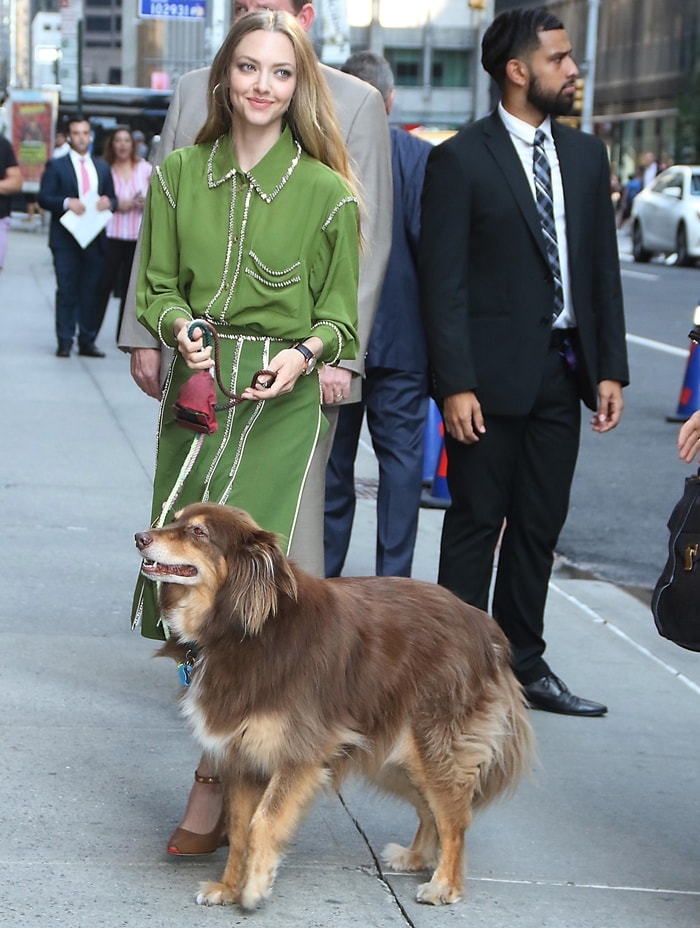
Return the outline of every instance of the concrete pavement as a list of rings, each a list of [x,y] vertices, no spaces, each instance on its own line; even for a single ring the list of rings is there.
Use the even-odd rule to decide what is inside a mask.
[[[574,719],[532,712],[541,755],[534,775],[511,800],[482,812],[469,833],[468,900],[448,909],[425,908],[413,902],[420,876],[382,873],[377,857],[386,841],[409,842],[414,828],[413,811],[350,782],[341,797],[321,797],[288,850],[270,900],[253,916],[234,908],[199,908],[192,900],[198,881],[220,875],[225,851],[201,860],[169,859],[163,847],[183,808],[198,753],[176,710],[177,682],[171,662],[151,661],[152,646],[127,627],[130,599],[138,568],[132,534],[148,523],[157,408],[130,381],[127,358],[114,347],[115,304],[99,340],[107,358],[54,358],[53,273],[44,231],[29,233],[15,222],[0,287],[3,339],[0,486],[3,572],[0,635],[4,688],[0,792],[5,834],[0,849],[0,924],[103,928],[257,925],[336,928],[467,925],[483,928],[693,928],[700,924],[700,657],[659,639],[646,605],[619,588],[557,567],[552,581],[547,618],[550,663],[572,689],[611,706],[606,719]],[[374,502],[369,492],[359,502],[348,572],[373,572]],[[442,512],[422,510],[414,575],[434,581]],[[372,453],[362,446],[357,473],[368,487],[376,475]]]

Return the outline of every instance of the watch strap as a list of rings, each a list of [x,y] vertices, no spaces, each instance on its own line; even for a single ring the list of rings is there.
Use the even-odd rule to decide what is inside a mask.
[[[303,356],[305,360],[303,371],[304,375],[307,371],[310,363],[315,360],[315,355],[307,346],[300,342],[298,342],[290,346],[299,351]]]

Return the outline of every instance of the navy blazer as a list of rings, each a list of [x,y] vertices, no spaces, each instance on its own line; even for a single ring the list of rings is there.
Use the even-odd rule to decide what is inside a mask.
[[[401,129],[391,128],[391,139],[393,192],[393,218],[391,251],[366,357],[366,366],[427,373],[428,365],[427,347],[420,313],[417,262],[420,228],[420,201],[426,165],[432,146],[427,142]]]
[[[39,205],[51,213],[51,219],[48,242],[50,248],[73,247],[77,244],[71,233],[66,230],[60,222],[61,216],[65,213],[64,202],[66,198],[76,198],[80,196],[77,179],[70,155],[67,154],[59,158],[51,159],[46,163],[41,180],[38,196]],[[98,180],[98,196],[107,195],[112,202],[111,208],[113,212],[117,210],[117,201],[110,167],[104,160],[92,157]],[[106,234],[104,230],[96,240],[102,247],[106,247]]]
[[[534,199],[520,160],[497,110],[435,148],[429,156],[422,202],[422,224],[419,263],[423,311],[432,367],[433,392],[437,398],[474,390],[486,414],[527,415],[540,387],[550,339],[553,281]],[[564,192],[572,296],[580,343],[578,384],[582,399],[592,409],[597,408],[597,382],[610,379],[626,385],[629,380],[622,295],[613,207],[610,195],[610,165],[604,144],[595,137],[553,122],[552,132],[559,159]]]

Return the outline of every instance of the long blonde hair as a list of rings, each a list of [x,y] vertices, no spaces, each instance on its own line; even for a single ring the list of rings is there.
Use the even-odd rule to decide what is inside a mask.
[[[212,141],[231,131],[233,112],[229,95],[229,73],[236,47],[246,35],[259,30],[284,34],[289,39],[293,47],[296,63],[296,88],[285,119],[294,137],[305,151],[337,172],[347,181],[356,196],[358,191],[358,185],[350,165],[344,141],[337,122],[334,105],[319,66],[312,44],[303,28],[295,17],[283,11],[260,10],[246,14],[234,23],[213,61],[209,76],[207,108],[207,117],[194,142],[197,143]]]

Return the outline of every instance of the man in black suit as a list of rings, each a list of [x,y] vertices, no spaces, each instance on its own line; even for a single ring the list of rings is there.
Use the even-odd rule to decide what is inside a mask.
[[[104,229],[84,249],[59,220],[68,210],[81,217],[86,211],[85,199],[96,197],[97,211],[116,210],[117,204],[111,171],[106,162],[90,156],[91,127],[87,120],[75,118],[69,122],[68,133],[71,149],[65,156],[52,159],[47,163],[42,176],[38,198],[41,207],[50,211],[49,246],[52,252],[56,279],[56,331],[58,343],[56,355],[63,358],[69,357],[77,325],[79,354],[90,357],[105,357],[95,343],[100,322],[97,293],[104,267],[107,245]]]
[[[443,527],[438,581],[481,609],[487,609],[494,556],[504,522],[491,610],[511,642],[514,669],[532,706],[563,714],[598,716],[608,711],[604,705],[574,696],[544,661],[543,617],[554,549],[566,517],[579,442],[581,400],[594,411],[592,429],[602,434],[616,427],[623,409],[622,387],[628,383],[623,307],[607,153],[601,141],[559,124],[551,118],[571,111],[577,69],[564,25],[546,9],[512,10],[499,15],[484,34],[481,64],[500,86],[502,98],[497,110],[433,150],[426,169],[419,260],[423,310],[431,360],[433,388],[444,415],[448,461],[448,486],[452,500]]]

